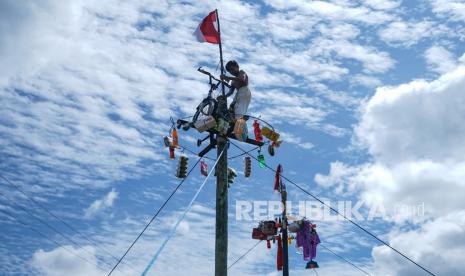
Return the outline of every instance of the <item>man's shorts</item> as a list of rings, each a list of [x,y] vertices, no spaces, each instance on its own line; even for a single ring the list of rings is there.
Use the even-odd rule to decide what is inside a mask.
[[[235,118],[237,119],[247,114],[247,112],[251,99],[251,94],[250,90],[247,86],[243,86],[245,87],[242,87],[237,91],[233,101],[234,103],[234,108]]]

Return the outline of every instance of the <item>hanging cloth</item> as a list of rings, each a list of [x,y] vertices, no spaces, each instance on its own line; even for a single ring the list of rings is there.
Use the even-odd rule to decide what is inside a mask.
[[[280,192],[281,184],[281,178],[282,168],[281,164],[279,164],[276,170],[275,176],[274,191],[279,193]]]
[[[316,256],[317,246],[320,242],[319,236],[318,235],[314,227],[312,225],[312,229],[310,235],[310,258],[311,260],[315,258]]]
[[[283,269],[283,247],[281,237],[279,235],[276,237],[277,243],[277,270],[280,271]]]
[[[309,261],[316,257],[316,248],[320,241],[319,237],[316,231],[311,223],[307,220],[303,220],[302,226],[297,233],[296,239],[297,243],[297,247],[302,247],[303,250],[304,260]]]

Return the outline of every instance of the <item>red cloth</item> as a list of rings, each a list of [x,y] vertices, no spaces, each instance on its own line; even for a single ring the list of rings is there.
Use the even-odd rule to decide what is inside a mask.
[[[220,35],[218,31],[218,28],[217,15],[216,11],[212,11],[203,20],[199,25],[195,32],[195,34],[197,38],[200,42],[206,42],[215,44],[219,44],[220,42]]]
[[[283,250],[282,241],[280,236],[278,236],[276,237],[277,241],[277,270],[280,271],[283,269]]]
[[[280,192],[281,180],[282,167],[281,164],[279,164],[276,170],[275,177],[274,191],[276,192]]]

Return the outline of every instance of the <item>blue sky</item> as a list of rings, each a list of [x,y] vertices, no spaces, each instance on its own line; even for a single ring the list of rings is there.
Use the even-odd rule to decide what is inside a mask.
[[[6,275],[105,275],[178,183],[174,175],[176,162],[170,161],[162,140],[170,128],[169,118],[189,116],[208,91],[207,79],[195,70],[200,66],[217,74],[218,52],[217,45],[198,43],[192,34],[203,17],[216,8],[220,11],[225,60],[236,59],[249,76],[252,95],[250,113],[269,121],[282,135],[284,142],[274,158],[265,154],[268,164],[274,167],[281,163],[287,176],[321,198],[335,203],[339,201],[364,202],[362,214],[381,204],[386,208],[386,217],[360,223],[438,275],[460,275],[465,245],[465,206],[463,202],[465,157],[465,130],[461,118],[465,116],[463,88],[465,84],[465,2],[460,0],[398,0],[318,1],[284,0],[244,1],[98,1],[22,1],[2,0],[0,4],[0,173],[92,241],[78,235],[30,201],[5,181],[0,180],[1,272]],[[148,275],[175,275],[188,270],[194,275],[210,275],[214,266],[215,183],[211,179]],[[374,275],[424,275],[422,271],[344,221],[316,221],[321,239],[325,245]],[[242,176],[242,157],[229,163],[240,172],[229,192],[229,260],[230,264],[256,242],[249,237],[257,221],[236,221],[236,201],[279,200],[273,192],[274,175],[253,165],[251,179]],[[143,270],[204,179],[197,168],[129,254],[114,275],[136,275]],[[230,270],[230,275],[278,275],[275,269],[276,249],[267,250],[264,243]],[[320,275],[361,275],[358,271],[320,247],[317,257]],[[290,246],[291,275],[306,275],[305,262]],[[395,211],[399,205],[416,206],[424,204],[425,214],[418,217]],[[180,132],[180,143],[197,152],[195,141],[201,134]],[[312,199],[288,183],[289,200],[296,202]],[[65,235],[60,235],[21,209],[25,208]],[[190,155],[190,165],[194,164],[196,157]],[[232,146],[229,154],[239,153]]]

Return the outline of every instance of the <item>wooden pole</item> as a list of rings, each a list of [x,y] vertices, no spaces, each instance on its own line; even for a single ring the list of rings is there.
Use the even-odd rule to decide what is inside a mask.
[[[283,276],[289,276],[289,270],[288,249],[288,239],[287,218],[287,208],[286,204],[287,198],[287,192],[284,185],[281,182],[281,193],[283,206],[282,221],[282,225],[281,227],[282,231],[283,253]]]
[[[218,134],[217,137],[217,155],[219,159],[216,169],[217,174],[216,201],[216,225],[215,248],[215,276],[227,276],[227,264],[228,242],[228,198],[227,175],[227,140],[226,136]],[[227,100],[225,96],[225,86],[222,82],[222,95],[217,98],[218,102],[218,110],[221,115],[227,114]],[[216,10],[217,23],[220,36],[219,48],[220,54],[221,74],[224,74],[224,70],[221,39],[220,25],[218,13],[218,10]]]

